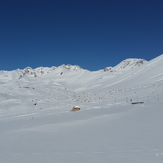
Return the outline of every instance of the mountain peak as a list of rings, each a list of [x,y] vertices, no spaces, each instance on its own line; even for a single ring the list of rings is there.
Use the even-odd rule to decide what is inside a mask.
[[[57,69],[61,69],[62,71],[66,71],[70,72],[68,71],[73,72],[79,72],[84,70],[84,71],[88,71],[86,70],[85,70],[79,66],[80,65],[74,65],[68,64],[66,65],[64,64],[58,67],[57,68]]]
[[[135,68],[142,65],[147,62],[147,61],[143,59],[131,58],[127,58],[129,59],[125,59],[125,60],[121,62],[117,65],[114,67],[107,67],[101,71],[107,72],[105,71],[113,72],[127,70]]]
[[[114,68],[117,70],[121,70],[134,68],[140,66],[146,62],[148,62],[146,60],[142,59],[132,58],[128,58],[130,59],[127,59],[121,62],[116,66]]]

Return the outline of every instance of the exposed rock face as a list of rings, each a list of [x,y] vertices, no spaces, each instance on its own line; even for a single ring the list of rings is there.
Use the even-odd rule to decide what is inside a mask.
[[[77,111],[81,110],[79,106],[74,106],[71,111]]]

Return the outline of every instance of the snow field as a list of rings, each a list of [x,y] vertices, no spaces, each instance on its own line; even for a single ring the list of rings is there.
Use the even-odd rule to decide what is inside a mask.
[[[82,110],[77,112],[69,112],[65,111],[61,113],[56,113],[52,110],[46,114],[26,115],[27,116],[16,117],[12,119],[6,119],[2,120],[0,125],[2,133],[0,136],[1,144],[1,161],[5,163],[8,162],[39,162],[39,163],[47,161],[48,162],[67,162],[100,162],[98,161],[107,162],[132,162],[136,163],[141,162],[161,162],[163,159],[163,147],[162,138],[163,134],[162,119],[162,102],[154,103],[138,105],[133,105],[113,106],[109,108],[99,108],[86,110]]]
[[[2,71],[0,73],[0,163],[55,163],[77,163],[109,163],[163,163],[163,117],[162,119],[163,111],[163,76],[162,72],[163,62],[163,57],[162,55],[148,62],[136,59],[129,59],[121,63],[115,67],[93,72],[81,69],[79,66],[63,65],[58,67],[46,68],[41,67],[33,70],[29,67],[23,70],[15,70],[10,72]],[[74,112],[69,111],[75,106],[79,106],[82,110]],[[132,102],[144,102],[133,106]]]

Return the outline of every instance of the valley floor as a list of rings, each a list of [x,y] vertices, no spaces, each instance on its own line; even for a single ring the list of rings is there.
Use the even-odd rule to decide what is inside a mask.
[[[129,103],[118,105],[113,105],[109,107],[97,108],[91,108],[91,103],[85,110],[84,105],[81,111],[71,112],[66,108],[45,110],[35,110],[35,112],[29,112],[13,116],[8,116],[8,115],[1,117],[0,122],[0,163],[55,163],[53,162],[61,163],[100,163],[98,162],[107,163],[109,162],[114,163],[162,163],[163,161],[163,117],[163,102],[160,101],[133,105]]]

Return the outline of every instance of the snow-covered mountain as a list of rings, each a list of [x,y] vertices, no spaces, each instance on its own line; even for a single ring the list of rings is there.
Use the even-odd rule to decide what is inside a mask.
[[[117,66],[113,67],[107,67],[103,70],[106,71],[114,72],[119,71],[129,70],[137,67],[142,65],[147,62],[146,60],[142,59],[130,58],[132,59],[127,59],[118,64]]]
[[[62,65],[58,67],[53,66],[51,67],[39,67],[35,69],[30,68],[32,67],[27,67],[24,69],[19,69],[11,71],[0,71],[0,78],[13,79],[13,78],[17,79],[17,78],[19,79],[25,76],[32,77],[39,77],[44,76],[53,72],[54,72],[62,74],[64,72],[74,72],[87,71],[85,70],[84,70],[80,67],[77,65]]]
[[[29,77],[40,77],[44,76],[48,74],[59,75],[63,75],[64,73],[68,74],[77,73],[85,72],[86,73],[90,72],[89,70],[85,70],[80,67],[81,66],[76,65],[72,65],[68,64],[70,65],[62,65],[58,67],[52,66],[54,67],[39,67],[35,69],[30,68],[32,67],[27,67],[24,69],[19,69],[11,71],[0,71],[0,79],[4,79],[6,78],[7,80],[20,79],[20,78],[28,76]],[[114,72],[120,72],[136,68],[137,67],[142,65],[147,62],[146,60],[142,59],[127,59],[121,62],[121,63],[114,67],[107,67],[104,69],[98,71],[107,72],[105,71]]]
[[[97,163],[101,162],[106,163],[110,162],[115,163],[145,163],[149,162],[162,163],[163,159],[163,145],[162,140],[163,134],[162,119],[163,111],[163,54],[149,61],[142,59],[126,59],[114,67],[108,67],[102,70],[96,71],[91,71],[83,69],[76,65],[62,65],[58,67],[39,67],[35,69],[28,67],[24,69],[19,69],[11,71],[0,71],[0,162],[5,163],[42,163],[47,162],[74,163],[78,162],[83,163]],[[69,112],[74,106],[78,106],[82,109],[77,112]]]

